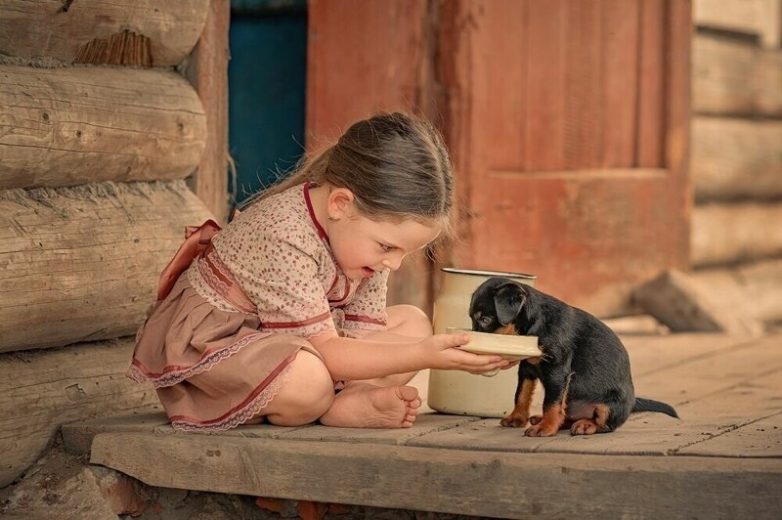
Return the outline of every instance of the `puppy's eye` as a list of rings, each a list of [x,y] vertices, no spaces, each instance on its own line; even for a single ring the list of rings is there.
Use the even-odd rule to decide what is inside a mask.
[[[479,324],[483,327],[487,327],[491,325],[494,319],[490,316],[483,316],[479,318]]]

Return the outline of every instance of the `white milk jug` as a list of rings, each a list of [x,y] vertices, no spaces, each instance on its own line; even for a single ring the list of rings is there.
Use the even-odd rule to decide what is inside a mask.
[[[517,383],[517,367],[499,371],[495,376],[488,377],[455,370],[431,370],[428,391],[428,405],[433,409],[443,413],[487,417],[502,417],[511,411],[514,405],[513,399]],[[442,286],[434,304],[433,323],[435,333],[444,333],[448,327],[471,329],[469,306],[472,293],[483,282],[493,276],[505,277],[533,287],[536,276],[527,274],[484,271],[443,268]]]

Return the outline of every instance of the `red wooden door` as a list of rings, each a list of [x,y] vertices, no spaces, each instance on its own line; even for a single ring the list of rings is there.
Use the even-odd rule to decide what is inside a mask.
[[[668,267],[687,268],[690,206],[686,162],[688,140],[690,11],[689,1],[669,0],[575,1],[565,0],[527,1],[460,0],[441,3],[439,78],[446,91],[447,137],[458,172],[458,193],[461,210],[461,239],[455,246],[451,263],[460,267],[531,272],[539,276],[537,287],[604,316],[627,311],[631,287]]]

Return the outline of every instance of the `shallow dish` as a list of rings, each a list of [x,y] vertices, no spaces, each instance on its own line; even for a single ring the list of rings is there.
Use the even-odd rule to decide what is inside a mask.
[[[469,343],[460,347],[463,350],[477,354],[492,354],[499,355],[508,360],[515,361],[527,358],[541,356],[542,354],[538,347],[538,336],[531,336],[509,335],[478,332],[466,329],[448,327],[445,332],[452,333],[463,333],[469,335],[470,339]]]

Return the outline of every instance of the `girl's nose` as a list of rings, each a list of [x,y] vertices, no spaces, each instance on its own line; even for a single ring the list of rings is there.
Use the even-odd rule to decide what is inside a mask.
[[[382,261],[383,266],[392,271],[396,271],[400,267],[402,259],[401,255],[388,258]]]

